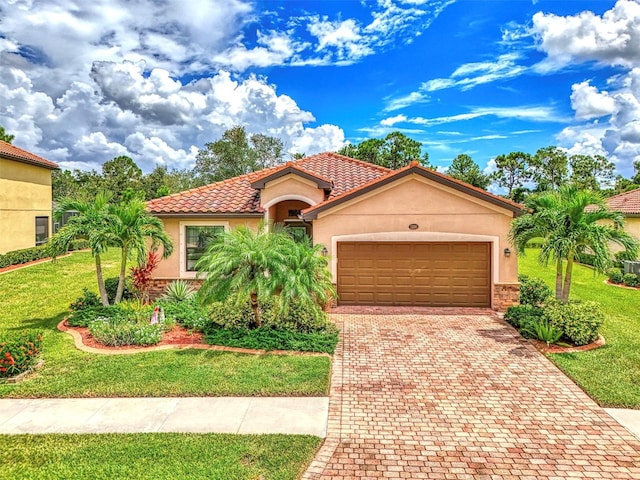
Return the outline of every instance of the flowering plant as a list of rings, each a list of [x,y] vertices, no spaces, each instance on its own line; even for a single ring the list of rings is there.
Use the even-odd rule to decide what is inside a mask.
[[[0,340],[0,378],[15,376],[28,370],[35,365],[42,348],[42,334],[36,330],[29,332],[23,332],[17,335],[10,335]]]

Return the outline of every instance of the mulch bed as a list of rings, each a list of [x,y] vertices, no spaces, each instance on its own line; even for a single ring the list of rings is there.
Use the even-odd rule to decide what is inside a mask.
[[[548,345],[544,342],[537,340],[530,340],[539,351],[546,354],[556,354],[580,352],[592,350],[600,347],[606,344],[604,337],[600,334],[597,340],[589,344],[581,346],[572,346],[566,347],[558,345]]]
[[[164,333],[160,342],[153,346],[174,345],[207,345],[204,340],[204,335],[199,332],[191,332],[185,328],[179,325],[175,325],[171,331]],[[132,345],[120,346],[116,347],[110,346],[106,346],[96,340],[89,331],[88,327],[70,327],[65,320],[64,326],[69,329],[78,332],[82,337],[82,343],[86,346],[100,349],[118,351],[116,350],[148,349],[148,346]]]

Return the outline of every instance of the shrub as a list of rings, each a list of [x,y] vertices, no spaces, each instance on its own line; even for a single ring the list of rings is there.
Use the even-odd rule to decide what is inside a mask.
[[[138,298],[147,303],[149,302],[149,291],[152,279],[151,274],[159,264],[160,260],[160,256],[154,251],[149,251],[145,262],[138,266],[130,268],[130,272],[133,289],[136,293]]]
[[[540,306],[553,296],[553,293],[550,287],[542,280],[538,278],[532,278],[525,275],[519,275],[518,279],[520,283],[520,304],[525,305]]]
[[[612,283],[617,284],[621,284],[623,281],[623,272],[618,268],[611,268],[606,271],[606,273],[608,280]]]
[[[171,302],[182,302],[187,300],[191,300],[195,295],[195,290],[191,286],[189,282],[182,280],[174,280],[166,286],[165,291],[163,297],[164,298]]]
[[[78,239],[74,240],[70,240],[68,250],[71,251],[81,250],[90,248],[90,242],[87,240],[81,239]]]
[[[83,290],[83,294],[70,304],[70,308],[72,311],[76,311],[98,306],[101,306],[101,302],[100,298],[96,293],[91,291],[85,287]]]
[[[179,302],[172,302],[166,299],[159,299],[156,303],[164,309],[166,319],[174,321],[188,329],[199,331],[205,331],[211,322],[209,309],[201,305],[196,298]]]
[[[326,330],[330,324],[327,313],[317,306],[310,305],[303,303],[292,304],[285,311],[281,308],[276,299],[268,302],[263,302],[263,324],[276,329],[294,332],[310,333]]]
[[[333,353],[338,342],[338,330],[334,327],[325,332],[304,333],[279,330],[264,326],[252,330],[242,329],[212,329],[206,337],[206,341],[211,344],[263,350],[285,350]]]
[[[72,312],[67,319],[68,325],[74,327],[86,327],[97,318],[102,317],[111,317],[122,316],[122,312],[118,306],[105,306],[99,305],[77,310]]]
[[[624,277],[623,278],[622,283],[626,286],[632,287],[636,287],[640,285],[640,279],[637,274],[633,273],[627,273],[622,276]]]
[[[599,304],[593,301],[588,301],[584,302],[571,302],[564,304],[557,302],[551,302],[544,307],[544,319],[562,331],[564,337],[576,345],[585,345],[596,340],[598,336],[599,330],[603,323],[604,317]]]
[[[110,303],[114,302],[117,290],[119,280],[118,276],[105,279],[104,281],[108,299]],[[122,297],[122,300],[126,300],[135,298],[135,295],[132,283],[130,278],[126,277],[125,280],[125,284]]]
[[[22,264],[41,259],[51,257],[51,252],[47,245],[42,245],[8,252],[0,256],[0,269],[8,266]]]
[[[580,253],[576,255],[576,258],[579,263],[584,265],[593,266],[595,261],[595,255],[593,254],[584,253]]]
[[[18,334],[12,334],[0,339],[0,378],[16,376],[32,368],[36,363],[42,347],[42,333],[35,330]]]
[[[216,302],[210,305],[210,320],[212,328],[241,329],[248,329],[253,321],[253,313],[249,302],[243,302],[238,304],[232,297],[223,302]]]
[[[92,336],[100,343],[104,345],[111,346],[142,345],[153,345],[160,342],[164,328],[164,324],[150,324],[148,320],[140,321],[134,321],[121,316],[116,316],[112,317],[100,317],[89,323],[89,330]]]
[[[530,322],[538,322],[543,315],[543,311],[541,308],[528,304],[523,304],[521,305],[509,307],[504,314],[504,319],[513,326],[518,329],[522,328]]]
[[[561,329],[553,325],[546,319],[540,319],[536,321],[528,321],[523,327],[521,333],[528,338],[533,338],[547,343],[547,345],[556,343],[562,338],[563,334]]]

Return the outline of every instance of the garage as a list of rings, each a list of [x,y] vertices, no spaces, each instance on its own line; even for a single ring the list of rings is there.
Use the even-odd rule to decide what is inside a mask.
[[[491,307],[491,244],[478,242],[339,242],[338,246],[337,265],[337,286],[340,305],[390,305]]]

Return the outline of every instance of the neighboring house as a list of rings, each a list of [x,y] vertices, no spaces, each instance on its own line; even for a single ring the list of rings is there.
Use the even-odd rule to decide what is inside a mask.
[[[52,184],[51,171],[58,168],[57,164],[8,143],[0,140],[0,254],[19,249],[28,248],[45,243],[49,237],[52,230]]]
[[[640,189],[630,191],[607,198],[606,202],[609,209],[615,211],[622,213],[625,218],[625,224],[624,228],[626,231],[640,241]],[[611,248],[615,251],[620,251],[621,247],[617,245],[613,244]]]
[[[162,219],[177,248],[154,272],[155,288],[159,289],[173,279],[193,279],[196,275],[194,265],[206,247],[208,238],[220,231],[246,224],[256,229],[261,221],[283,223],[291,228],[295,236],[305,233],[317,244],[323,244],[330,259],[330,267],[339,295],[339,304],[449,306],[491,307],[500,310],[518,302],[517,259],[506,239],[511,220],[521,212],[522,206],[414,163],[398,170],[391,170],[333,153],[323,153],[271,168],[149,201],[148,210]]]

